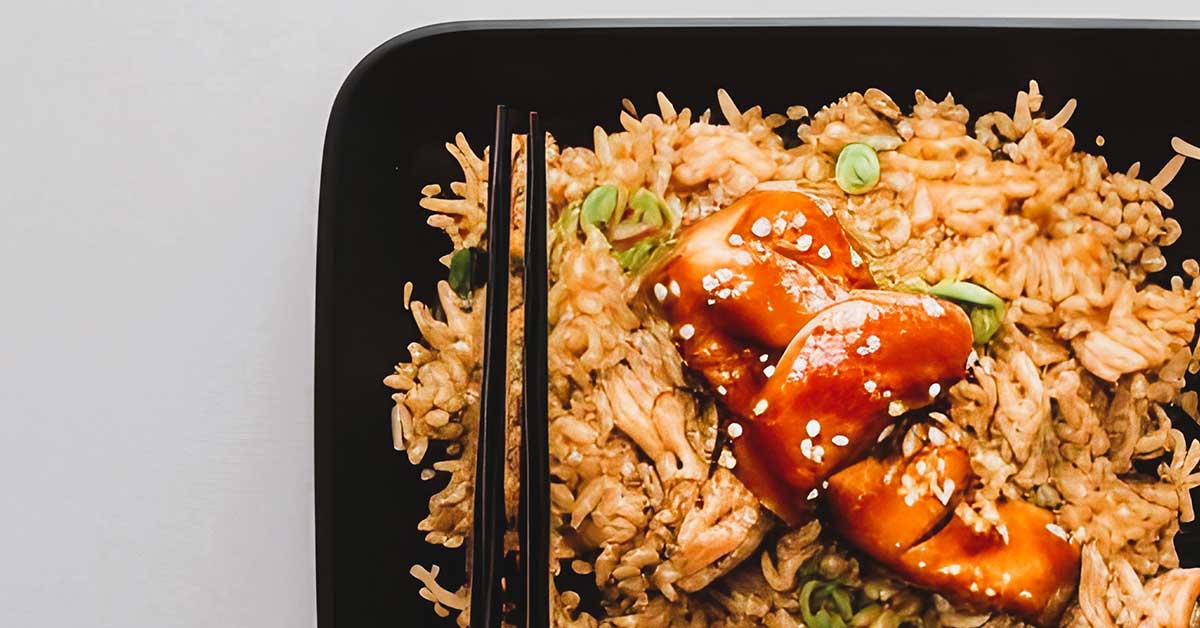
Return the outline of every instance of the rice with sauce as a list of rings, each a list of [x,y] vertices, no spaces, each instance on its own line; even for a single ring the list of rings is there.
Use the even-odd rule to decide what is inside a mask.
[[[918,91],[909,113],[877,88],[850,94],[810,116],[804,106],[766,116],[758,106],[742,111],[723,90],[717,94],[724,125],[658,98],[659,112],[639,116],[628,101],[616,134],[595,129],[593,148],[547,146],[550,220],[601,184],[652,191],[687,225],[756,189],[800,189],[828,201],[882,288],[899,288],[912,281],[967,280],[986,286],[1009,304],[1000,331],[971,366],[974,377],[950,388],[948,412],[928,411],[922,423],[901,423],[890,441],[906,456],[931,439],[950,438],[968,450],[979,482],[953,514],[979,527],[995,525],[997,499],[1023,500],[1053,511],[1058,529],[1083,548],[1078,596],[1060,621],[1069,626],[1170,626],[1172,603],[1191,612],[1200,572],[1181,569],[1172,541],[1181,523],[1194,518],[1189,490],[1200,483],[1200,446],[1173,428],[1169,407],[1197,417],[1197,394],[1184,391],[1184,377],[1200,368],[1192,343],[1200,308],[1200,265],[1189,259],[1164,288],[1148,279],[1167,265],[1163,253],[1182,233],[1165,188],[1194,147],[1176,140],[1177,154],[1158,175],[1143,181],[1138,168],[1112,173],[1102,157],[1075,150],[1075,137],[1065,128],[1076,103],[1045,116],[1037,83],[1031,82],[1011,114],[992,112],[970,122],[968,110],[949,96],[938,102]],[[849,601],[849,626],[1020,626],[1020,619],[963,608],[896,578],[853,553],[817,520],[788,530],[723,465],[708,476],[717,434],[717,414],[685,367],[669,325],[638,299],[640,275],[624,271],[603,235],[593,230],[584,240],[550,229],[550,433],[553,570],[588,576],[598,593],[556,590],[555,626],[805,626],[810,596]],[[464,300],[443,280],[436,305],[410,303],[423,339],[383,382],[395,391],[392,419],[395,446],[412,462],[451,476],[419,526],[429,543],[454,548],[468,544],[482,342],[483,288]],[[464,180],[422,190],[429,223],[448,234],[455,250],[482,246],[486,222],[487,162],[460,135],[446,148],[462,167]],[[846,195],[835,182],[835,159],[844,145],[865,140],[881,145],[879,185],[864,195]],[[422,595],[465,627],[467,592],[417,565]],[[520,381],[511,381],[507,514],[515,520]],[[520,281],[512,283],[510,373],[520,373]],[[522,231],[523,142],[514,138],[514,229]],[[788,149],[779,131],[797,120],[799,144]],[[430,441],[447,441],[447,458],[429,462]],[[1150,473],[1134,460],[1162,460]],[[522,238],[514,234],[512,255],[520,259]]]

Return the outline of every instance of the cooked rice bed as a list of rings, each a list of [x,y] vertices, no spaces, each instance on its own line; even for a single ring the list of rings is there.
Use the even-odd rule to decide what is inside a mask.
[[[717,96],[726,125],[675,107],[660,93],[658,114],[620,113],[621,133],[595,132],[593,148],[548,146],[548,177],[552,215],[602,183],[648,188],[691,222],[760,187],[803,189],[827,199],[885,287],[916,278],[970,280],[987,286],[1010,303],[1001,334],[982,351],[971,382],[952,387],[950,413],[932,417],[948,435],[967,446],[980,484],[957,515],[984,528],[994,522],[997,498],[1023,499],[1054,510],[1059,525],[1086,548],[1078,603],[1063,618],[1063,625],[1154,625],[1165,620],[1157,599],[1189,585],[1171,543],[1180,522],[1193,519],[1189,489],[1197,485],[1200,444],[1188,445],[1163,408],[1174,404],[1196,417],[1197,394],[1183,391],[1185,374],[1200,367],[1192,347],[1200,297],[1200,265],[1189,259],[1166,289],[1146,281],[1165,267],[1164,252],[1182,233],[1165,188],[1183,160],[1177,158],[1148,182],[1136,171],[1111,173],[1103,158],[1077,151],[1066,125],[1076,105],[1044,117],[1038,84],[1031,82],[1011,114],[992,112],[975,120],[951,97],[935,102],[919,91],[909,115],[878,89],[851,94],[809,117],[802,106],[767,117],[756,107],[742,112],[723,90]],[[912,589],[848,555],[817,523],[785,531],[725,469],[704,481],[716,434],[715,415],[694,393],[666,324],[635,299],[639,278],[622,272],[603,237],[559,238],[551,240],[550,420],[555,567],[593,576],[601,604],[600,615],[578,612],[580,594],[562,591],[555,609],[556,626],[801,625],[798,598],[806,582],[837,580],[863,604],[853,623],[896,626],[902,618],[921,618],[929,625],[1011,625],[1014,619],[959,609],[937,595]],[[443,283],[439,285],[440,318],[418,301],[411,305],[424,339],[384,382],[397,390],[393,422],[396,447],[421,464],[430,439],[451,441],[451,458],[432,465],[452,475],[420,526],[429,542],[457,548],[469,529],[483,290],[465,304]],[[480,245],[485,223],[486,164],[459,135],[448,148],[463,168],[464,181],[423,190],[430,224],[447,232],[455,249]],[[833,181],[835,158],[846,142],[883,137],[897,148],[880,154],[882,181],[868,195],[846,196]],[[915,450],[929,435],[924,423],[893,437],[901,451]],[[789,117],[801,119],[798,147],[787,149],[777,131]],[[424,588],[443,607],[462,609],[465,592],[434,591]],[[1136,473],[1132,462],[1166,456],[1155,477]],[[513,192],[518,209],[524,196],[518,171]],[[523,143],[515,141],[513,162],[522,169]]]

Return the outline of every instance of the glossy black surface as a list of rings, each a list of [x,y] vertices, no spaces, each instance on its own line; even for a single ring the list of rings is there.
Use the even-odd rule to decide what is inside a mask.
[[[416,205],[422,185],[460,179],[459,167],[443,148],[461,129],[480,153],[490,139],[496,103],[541,111],[544,127],[563,143],[590,146],[594,123],[616,131],[621,97],[629,97],[642,111],[654,110],[656,90],[666,91],[677,107],[716,108],[715,90],[726,87],[740,105],[781,112],[792,103],[815,109],[850,91],[879,86],[907,108],[915,88],[939,98],[949,90],[975,114],[997,109],[1011,112],[1016,92],[1037,78],[1051,114],[1072,96],[1081,103],[1070,125],[1080,148],[1104,153],[1115,170],[1140,160],[1151,175],[1172,155],[1168,142],[1173,134],[1200,143],[1195,77],[1200,73],[1200,31],[1175,28],[996,28],[896,26],[707,25],[682,27],[651,22],[650,26],[485,28],[461,25],[397,38],[370,55],[348,79],[336,102],[328,130],[321,184],[317,285],[316,406],[317,572],[319,625],[323,628],[453,625],[436,617],[407,570],[414,563],[442,565],[441,583],[452,589],[463,582],[463,552],[430,547],[416,530],[429,496],[444,485],[445,474],[426,482],[390,444],[390,391],[380,383],[418,333],[402,303],[404,281],[415,282],[414,299],[432,300],[435,280],[446,275],[436,259],[450,248],[447,238],[424,223],[427,213]],[[1171,270],[1200,247],[1200,164],[1191,163],[1170,188],[1185,235],[1168,254]],[[1200,545],[1187,533],[1178,542],[1186,564],[1200,563]],[[1102,150],[1094,146],[1098,133],[1107,139]],[[435,447],[423,467],[439,457]],[[501,59],[489,51],[508,50]]]

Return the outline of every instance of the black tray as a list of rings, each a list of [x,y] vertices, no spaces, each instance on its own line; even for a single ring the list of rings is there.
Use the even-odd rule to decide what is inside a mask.
[[[495,103],[542,111],[545,127],[564,144],[590,146],[594,123],[616,131],[621,98],[628,97],[642,110],[655,110],[655,91],[662,89],[678,107],[716,108],[715,91],[724,86],[742,107],[760,103],[766,111],[782,112],[790,103],[818,107],[852,91],[879,86],[906,108],[916,87],[938,98],[949,90],[974,113],[1012,110],[1015,95],[1032,78],[1039,80],[1050,113],[1074,96],[1081,103],[1070,124],[1082,150],[1096,150],[1092,139],[1103,133],[1109,165],[1121,170],[1137,159],[1152,174],[1171,156],[1171,135],[1200,140],[1195,81],[1200,74],[1200,34],[1195,23],[1086,21],[721,20],[663,21],[470,22],[423,28],[392,39],[368,55],[349,76],[335,100],[327,133],[321,182],[317,271],[315,412],[316,519],[318,620],[321,628],[453,625],[436,617],[407,570],[414,563],[442,565],[446,586],[461,583],[464,552],[429,547],[416,529],[429,497],[445,479],[425,481],[390,444],[389,391],[380,382],[418,333],[402,303],[402,283],[414,280],[414,298],[430,301],[435,281],[446,273],[435,260],[449,245],[441,233],[423,224],[427,214],[416,205],[422,185],[458,179],[459,168],[442,147],[461,129],[480,153],[490,138]],[[1200,164],[1191,163],[1170,188],[1185,237],[1168,255],[1171,270],[1200,247]],[[1200,545],[1187,533],[1178,542],[1186,563],[1200,563]]]

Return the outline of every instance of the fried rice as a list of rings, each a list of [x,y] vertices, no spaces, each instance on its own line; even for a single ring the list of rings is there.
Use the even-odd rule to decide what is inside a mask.
[[[1173,541],[1180,524],[1195,517],[1189,491],[1199,484],[1200,444],[1187,442],[1170,417],[1197,416],[1197,394],[1185,389],[1185,376],[1200,369],[1200,355],[1191,347],[1200,310],[1200,265],[1190,259],[1162,286],[1151,278],[1168,265],[1162,251],[1182,235],[1165,188],[1196,148],[1177,138],[1175,155],[1157,176],[1142,180],[1139,166],[1112,173],[1103,157],[1079,151],[1067,126],[1076,102],[1046,116],[1038,84],[1030,81],[1011,113],[991,112],[975,119],[949,95],[937,102],[919,90],[908,113],[878,88],[852,93],[812,114],[799,105],[780,115],[740,109],[723,89],[716,94],[724,124],[658,97],[658,112],[640,116],[627,100],[616,134],[595,127],[593,148],[547,145],[550,220],[601,183],[655,192],[686,225],[757,189],[799,189],[828,201],[883,289],[913,281],[970,280],[986,286],[1009,304],[998,336],[978,353],[970,378],[949,389],[949,410],[925,418],[968,450],[979,484],[954,514],[980,528],[996,524],[996,500],[1024,500],[1053,511],[1058,527],[1083,549],[1078,597],[1061,620],[1063,626],[1169,626],[1172,602],[1192,612],[1200,571],[1180,569]],[[593,229],[584,240],[551,230],[549,318],[552,569],[589,576],[595,591],[554,590],[553,622],[559,626],[804,626],[808,598],[817,594],[854,600],[849,626],[1020,626],[1020,619],[958,607],[940,595],[912,587],[851,552],[817,521],[787,530],[724,466],[708,475],[717,435],[717,414],[684,365],[668,324],[638,300],[640,276],[623,271],[604,236]],[[410,303],[422,337],[383,382],[394,390],[393,443],[412,463],[450,476],[419,527],[430,544],[461,548],[469,535],[482,345],[483,288],[464,300],[442,280],[436,304]],[[463,180],[422,189],[428,223],[449,235],[453,251],[482,246],[486,222],[487,163],[459,134],[446,150],[462,166]],[[892,148],[880,153],[881,182],[865,195],[846,195],[835,182],[835,159],[844,145],[866,139]],[[417,565],[412,572],[440,616],[456,613],[459,627],[469,623],[465,589]],[[515,519],[520,380],[510,381],[508,515]],[[929,422],[897,425],[896,446],[907,456],[932,437]],[[520,373],[520,281],[512,282],[510,373]],[[514,138],[514,229],[522,231],[523,141]],[[430,441],[448,443],[444,459],[430,461]],[[798,145],[785,144],[781,128],[798,124]],[[523,239],[514,234],[511,254],[519,261]]]

